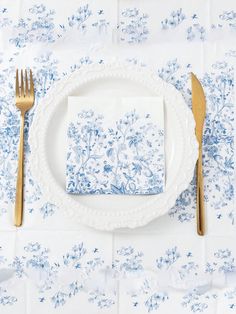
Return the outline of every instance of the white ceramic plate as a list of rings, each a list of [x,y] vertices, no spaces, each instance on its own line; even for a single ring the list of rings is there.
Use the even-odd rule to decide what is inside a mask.
[[[146,224],[155,218],[166,213],[174,205],[177,198],[182,191],[187,188],[193,176],[194,167],[197,159],[197,144],[194,132],[194,119],[182,96],[176,89],[159,78],[156,73],[140,67],[116,64],[102,65],[85,66],[57,84],[47,97],[38,104],[33,121],[30,136],[32,173],[42,189],[45,198],[56,205],[74,220],[102,230],[112,230],[116,228],[128,227],[132,228]],[[165,192],[158,195],[143,196],[111,195],[96,195],[84,196],[67,194],[65,190],[66,174],[66,127],[67,99],[68,95],[91,96],[156,96],[160,95],[164,97],[165,125],[165,148],[166,170],[166,183]]]

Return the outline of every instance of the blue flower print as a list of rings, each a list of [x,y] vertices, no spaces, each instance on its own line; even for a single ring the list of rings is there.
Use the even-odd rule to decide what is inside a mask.
[[[40,208],[40,212],[42,215],[44,219],[48,217],[48,216],[52,216],[55,212],[55,210],[58,208],[55,205],[47,202],[48,203],[46,203]]]
[[[17,303],[17,298],[14,296],[9,295],[6,289],[0,287],[0,305],[5,306],[12,306],[16,301]]]
[[[86,5],[79,7],[75,13],[68,17],[68,23],[69,27],[78,29],[81,33],[85,34],[90,28],[93,28],[98,30],[98,34],[101,34],[106,33],[110,23],[104,16],[104,11],[99,9],[96,13],[91,10],[89,4],[86,4]],[[95,21],[88,21],[92,18],[90,17],[95,17]]]
[[[176,27],[186,19],[186,15],[183,12],[182,8],[179,9],[175,11],[172,11],[169,18],[167,18],[162,21],[161,20],[161,25],[162,29],[176,28],[174,27]]]
[[[186,38],[189,42],[197,40],[204,41],[206,36],[206,30],[201,24],[197,22],[198,18],[198,15],[194,13],[191,16],[187,17],[182,8],[177,9],[179,10],[173,11],[172,11],[169,17],[161,21],[161,27],[163,31],[174,29],[184,24],[184,25],[187,24],[182,22],[187,21],[189,21],[188,26],[189,24],[191,25],[187,27],[187,29],[184,28],[184,26],[180,29],[185,29],[186,35],[187,33]]]
[[[187,39],[188,41],[192,41],[196,39],[202,41],[206,40],[205,39],[205,32],[206,34],[205,28],[198,23],[194,24],[187,29]]]
[[[96,290],[89,293],[89,297],[88,301],[91,303],[92,303],[96,304],[98,308],[102,309],[107,308],[109,308],[116,303],[115,302],[112,298],[107,297],[105,293],[100,291],[97,288]]]
[[[69,148],[67,156],[67,191],[70,193],[93,194],[155,194],[163,192],[164,166],[164,154],[163,150],[164,134],[163,130],[149,121],[151,117],[148,113],[145,117],[140,117],[134,110],[126,114],[116,122],[115,128],[103,129],[103,123],[104,117],[90,110],[78,113],[76,122],[71,122],[68,128]]]
[[[122,18],[123,18],[120,23],[119,28],[121,33],[120,40],[128,43],[131,44],[137,43],[141,43],[147,40],[149,32],[148,25],[148,15],[144,13],[141,13],[138,9],[134,8],[126,8],[121,14]]]
[[[119,272],[124,273],[126,274],[131,273],[139,272],[143,270],[142,260],[143,254],[142,252],[137,252],[130,246],[128,247],[122,247],[118,250],[117,251],[118,258],[114,261],[113,268]]]
[[[160,258],[156,260],[156,264],[159,269],[166,268],[168,269],[171,265],[175,263],[180,257],[180,253],[178,252],[177,247],[173,247],[175,248],[169,249],[166,251],[166,255],[164,257],[160,257]]]
[[[212,24],[212,29],[222,28],[227,27],[230,29],[235,30],[236,28],[236,11],[232,10],[230,11],[224,11],[220,14],[218,18],[219,18],[219,22],[215,24]]]
[[[12,24],[12,20],[8,17],[6,16],[8,12],[7,8],[4,7],[0,7],[0,29],[3,28],[10,26]]]
[[[208,304],[205,302],[200,300],[204,300],[205,296],[198,293],[198,291],[194,289],[194,290],[186,294],[183,298],[182,306],[188,308],[194,313],[201,313],[205,311],[208,307]]]
[[[69,17],[68,18],[68,22],[70,27],[72,27],[76,26],[78,30],[85,31],[86,29],[86,25],[85,23],[88,18],[92,15],[92,11],[89,9],[89,5],[87,3],[85,6],[79,7],[79,8],[76,13]]]
[[[35,42],[39,42],[43,43],[44,42],[53,43],[56,39],[56,35],[54,31],[55,27],[53,22],[53,18],[55,14],[55,10],[47,10],[46,6],[42,4],[37,4],[29,9],[30,17],[26,19],[20,19],[16,25],[14,26],[19,32],[16,37],[10,39],[10,43],[14,44],[16,47],[21,48],[26,47],[27,44]]]
[[[145,303],[146,308],[147,306],[148,312],[148,313],[150,312],[158,309],[161,303],[166,302],[164,301],[168,300],[168,295],[169,294],[160,292],[161,293],[155,293],[149,297]]]

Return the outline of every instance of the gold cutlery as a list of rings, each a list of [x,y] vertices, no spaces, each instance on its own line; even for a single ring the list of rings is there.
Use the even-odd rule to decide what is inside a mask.
[[[192,109],[194,117],[196,124],[195,130],[197,139],[199,146],[199,152],[196,170],[197,184],[197,206],[196,210],[197,220],[197,231],[199,235],[205,235],[205,219],[204,196],[204,185],[203,180],[202,157],[202,142],[204,122],[206,114],[206,102],[204,92],[201,84],[195,75],[191,72],[192,90]]]
[[[15,92],[16,102],[16,107],[20,110],[21,118],[20,133],[19,148],[18,167],[16,188],[15,211],[15,226],[22,226],[23,210],[23,200],[24,194],[23,196],[24,188],[24,129],[25,113],[30,109],[31,109],[34,103],[34,86],[32,73],[31,69],[30,71],[29,83],[28,78],[27,70],[23,71],[21,69],[20,76],[20,86],[19,83],[18,68],[16,71],[16,88]]]

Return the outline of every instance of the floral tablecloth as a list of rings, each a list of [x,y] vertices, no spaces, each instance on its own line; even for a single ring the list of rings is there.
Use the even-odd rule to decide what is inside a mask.
[[[41,313],[123,313],[225,313],[236,313],[236,265],[234,189],[234,68],[236,57],[236,9],[234,0],[180,0],[176,1],[146,0],[116,0],[66,1],[0,0],[0,229],[0,313],[36,314]],[[192,70],[201,79],[207,98],[207,115],[204,134],[204,158],[205,200],[207,216],[207,235],[203,237],[196,236],[195,205],[195,185],[193,180],[188,189],[182,193],[169,213],[144,227],[133,230],[123,230],[111,233],[96,231],[78,224],[63,216],[60,210],[42,194],[39,183],[32,177],[29,161],[30,149],[27,139],[36,106],[43,106],[44,98],[55,83],[77,69],[92,63],[107,63],[115,59],[143,67],[152,67],[161,78],[172,84],[183,94],[187,102],[191,107],[191,95],[189,74]],[[14,105],[14,83],[15,67],[22,68],[31,67],[35,75],[36,99],[35,107],[28,114],[25,128],[26,136],[26,153],[25,216],[23,228],[14,228],[13,222],[19,127],[19,114]]]

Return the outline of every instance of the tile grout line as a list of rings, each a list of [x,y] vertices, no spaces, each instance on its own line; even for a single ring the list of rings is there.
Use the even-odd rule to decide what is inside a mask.
[[[26,314],[30,314],[30,310],[29,312],[30,308],[29,293],[29,281],[27,277],[25,289],[26,293],[26,297],[25,295],[26,301]]]
[[[25,314],[26,314],[30,313],[28,311],[28,279],[27,277],[24,287],[25,304],[24,308],[25,310]],[[14,259],[17,254],[17,241],[18,243],[17,239],[19,235],[19,229],[20,228],[16,227],[15,231],[14,248],[13,257]]]
[[[120,27],[119,29],[120,25],[120,0],[116,0],[116,11],[117,9],[116,18],[116,28],[115,32],[116,44],[119,44],[120,42],[120,35],[119,37],[120,31]]]
[[[235,60],[233,65],[233,69],[234,77],[233,75],[234,87],[233,95],[234,113],[234,121],[236,121],[236,83],[235,85],[236,77],[236,60]],[[236,140],[235,142],[236,136],[236,128],[235,128],[233,136],[234,146],[234,161],[236,164],[236,153],[235,155],[236,147]],[[234,193],[234,194],[233,204],[234,212],[236,211],[235,207],[236,201],[236,193]],[[234,184],[234,188],[236,185],[236,171],[234,168],[234,176],[233,180]]]
[[[119,314],[119,298],[120,300],[119,293],[120,295],[119,291],[120,287],[119,286],[119,282],[117,279],[116,291],[117,295],[116,293],[116,313]],[[112,233],[112,266],[113,268],[115,253],[114,248],[115,250],[115,237],[116,235],[114,231]]]
[[[208,0],[207,3],[207,22],[208,32],[211,33],[211,23],[212,19],[211,8],[211,0]]]

